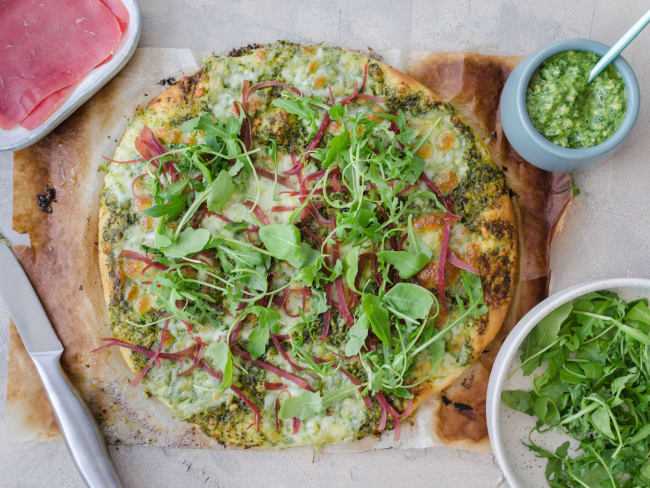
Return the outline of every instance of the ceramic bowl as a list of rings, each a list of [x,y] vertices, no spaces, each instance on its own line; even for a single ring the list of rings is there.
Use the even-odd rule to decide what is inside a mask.
[[[517,153],[530,163],[542,169],[557,172],[572,172],[586,168],[608,158],[623,142],[628,136],[637,118],[640,104],[640,93],[638,81],[632,69],[625,59],[619,55],[613,63],[625,83],[627,99],[626,114],[620,127],[611,137],[599,145],[586,148],[572,149],[559,146],[546,139],[533,125],[526,108],[526,93],[531,77],[542,63],[553,55],[570,50],[579,50],[590,51],[602,56],[608,50],[608,46],[595,41],[583,39],[571,39],[554,43],[524,58],[509,76],[503,89],[500,101],[500,116],[506,137]]]
[[[501,401],[501,392],[505,389],[531,390],[531,377],[524,377],[519,370],[509,379],[511,372],[520,365],[519,352],[521,344],[538,322],[559,306],[587,293],[602,290],[612,290],[628,301],[641,298],[650,298],[650,279],[619,278],[593,281],[569,287],[550,296],[527,313],[512,330],[501,347],[492,369],[487,390],[486,417],[490,440],[497,462],[513,488],[548,488],[544,473],[546,466],[546,460],[537,458],[534,453],[522,444],[535,424],[534,417],[512,410]],[[543,440],[542,444],[549,448],[555,448],[569,438],[553,429],[539,438]]]

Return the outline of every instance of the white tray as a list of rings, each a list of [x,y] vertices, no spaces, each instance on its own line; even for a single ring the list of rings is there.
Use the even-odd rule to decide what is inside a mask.
[[[80,82],[61,107],[39,126],[32,130],[25,129],[21,126],[17,126],[9,130],[0,130],[0,151],[16,150],[33,144],[45,136],[62,122],[121,70],[132,56],[138,43],[141,27],[140,11],[135,0],[121,0],[129,13],[129,24],[110,61],[90,71]]]

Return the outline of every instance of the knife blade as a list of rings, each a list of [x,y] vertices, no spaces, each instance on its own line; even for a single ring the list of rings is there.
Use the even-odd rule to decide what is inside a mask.
[[[44,387],[69,451],[84,481],[88,487],[122,488],[123,486],[113,466],[101,433],[91,413],[61,367],[60,359],[64,349],[53,328],[27,276],[11,250],[5,243],[0,241],[0,294],[7,306],[22,340],[36,368]]]
[[[32,286],[17,259],[7,245],[0,244],[0,270],[2,270],[0,280],[0,293],[12,317],[24,345],[29,354],[53,352],[63,352],[63,346],[54,332],[47,316]]]

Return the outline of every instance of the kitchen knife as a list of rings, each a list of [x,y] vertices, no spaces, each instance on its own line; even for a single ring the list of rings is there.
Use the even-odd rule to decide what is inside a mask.
[[[69,451],[86,485],[92,488],[119,488],[123,486],[112,464],[102,436],[92,415],[78,393],[65,374],[60,363],[63,346],[54,332],[50,322],[38,298],[25,273],[9,247],[5,243],[0,243],[0,295],[6,304],[26,349],[33,361],[44,386]]]

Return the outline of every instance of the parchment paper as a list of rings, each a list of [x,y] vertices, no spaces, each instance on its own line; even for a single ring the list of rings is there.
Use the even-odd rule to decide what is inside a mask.
[[[111,156],[136,103],[143,104],[162,89],[155,83],[171,75],[179,78],[197,69],[204,54],[187,50],[139,48],[131,62],[115,79],[44,140],[14,154],[14,230],[29,234],[32,248],[16,248],[16,253],[27,272],[65,348],[63,365],[95,414],[108,442],[178,447],[218,447],[217,443],[203,435],[197,428],[176,420],[170,410],[154,398],[147,399],[141,386],[133,388],[128,384],[132,376],[116,348],[90,353],[110,332],[97,268],[97,207],[104,176],[98,172],[104,154]],[[478,360],[455,384],[420,407],[404,427],[401,441],[392,441],[392,432],[343,445],[327,446],[326,451],[360,451],[375,448],[422,448],[441,444],[478,451],[490,450],[485,423],[485,394],[492,361],[507,332],[529,309],[546,296],[548,290],[550,241],[572,196],[569,176],[546,173],[524,162],[506,143],[498,117],[498,99],[503,83],[519,59],[463,53],[416,53],[394,52],[372,53],[424,83],[463,113],[486,140],[497,163],[504,168],[519,223],[520,268],[511,310],[499,335]],[[12,324],[10,343],[6,421],[6,434],[16,440],[59,438],[60,434],[35,371]],[[52,214],[42,213],[36,205],[35,194],[43,193],[46,183],[57,189]]]

